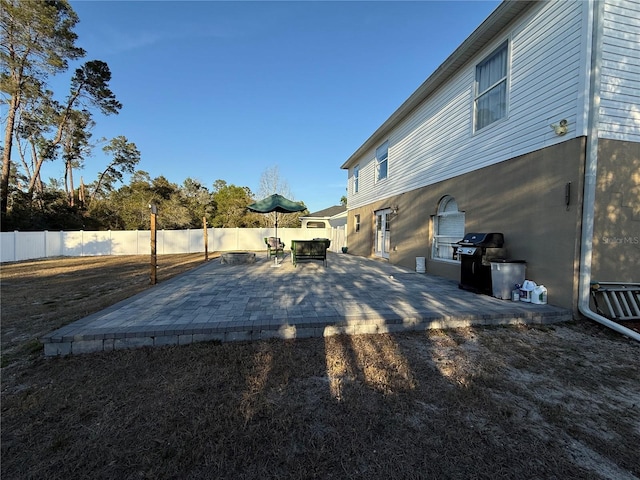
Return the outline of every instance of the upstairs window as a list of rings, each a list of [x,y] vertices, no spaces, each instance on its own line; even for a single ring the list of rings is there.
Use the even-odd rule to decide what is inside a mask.
[[[381,146],[376,149],[376,182],[387,178],[388,172],[388,141],[382,144]]]
[[[360,168],[358,164],[354,168],[354,172],[353,176],[354,180],[353,187],[353,191],[354,193],[358,193],[359,189],[359,170]]]
[[[507,82],[508,60],[508,43],[505,43],[479,64],[476,66],[476,82],[475,101],[474,105],[475,111],[475,130],[477,131],[507,116]]]

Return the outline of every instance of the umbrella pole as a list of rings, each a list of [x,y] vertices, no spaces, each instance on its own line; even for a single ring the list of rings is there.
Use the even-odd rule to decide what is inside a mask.
[[[274,265],[271,266],[274,267],[280,267],[280,265],[278,262],[278,255],[277,257],[278,251],[279,243],[277,235],[278,221],[278,212],[276,212],[278,211],[274,212],[275,216],[275,229],[276,253],[274,257]]]

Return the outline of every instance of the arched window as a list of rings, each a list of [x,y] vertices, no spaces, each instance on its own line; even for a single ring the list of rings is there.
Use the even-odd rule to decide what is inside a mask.
[[[454,256],[454,251],[453,246],[464,237],[465,223],[465,213],[459,211],[457,203],[453,197],[446,196],[441,199],[438,206],[437,215],[433,217],[433,228],[434,234],[432,252],[432,259],[457,260]]]

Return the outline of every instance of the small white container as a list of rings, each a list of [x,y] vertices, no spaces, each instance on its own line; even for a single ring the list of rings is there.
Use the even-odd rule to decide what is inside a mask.
[[[525,280],[520,290],[520,301],[530,303],[532,298],[532,294],[536,287],[536,283],[530,280]]]
[[[426,257],[416,257],[416,272],[419,273],[425,273],[426,271]]]
[[[547,288],[542,285],[538,285],[533,289],[531,297],[531,303],[538,304],[547,304]]]

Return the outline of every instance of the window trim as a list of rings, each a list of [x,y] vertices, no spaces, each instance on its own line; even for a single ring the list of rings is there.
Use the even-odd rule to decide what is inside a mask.
[[[508,118],[509,112],[509,92],[510,88],[511,60],[510,40],[507,39],[496,48],[489,54],[484,57],[481,61],[476,64],[474,80],[473,115],[473,132],[477,133],[496,123],[501,122]],[[485,97],[501,85],[505,88],[504,114],[503,116],[481,126],[478,126],[478,103],[480,99]],[[500,54],[504,49],[506,58],[504,75],[481,92],[478,91],[479,85],[479,68],[489,63],[489,62]]]
[[[377,183],[386,180],[389,176],[389,141],[387,140],[380,145],[380,146],[376,148],[375,155],[375,182]],[[385,164],[385,176],[380,178],[380,165]],[[380,153],[384,148],[384,157],[381,161],[380,157],[382,156]]]
[[[356,233],[360,231],[360,224],[361,226],[360,218],[360,214],[354,214],[354,232]]]

